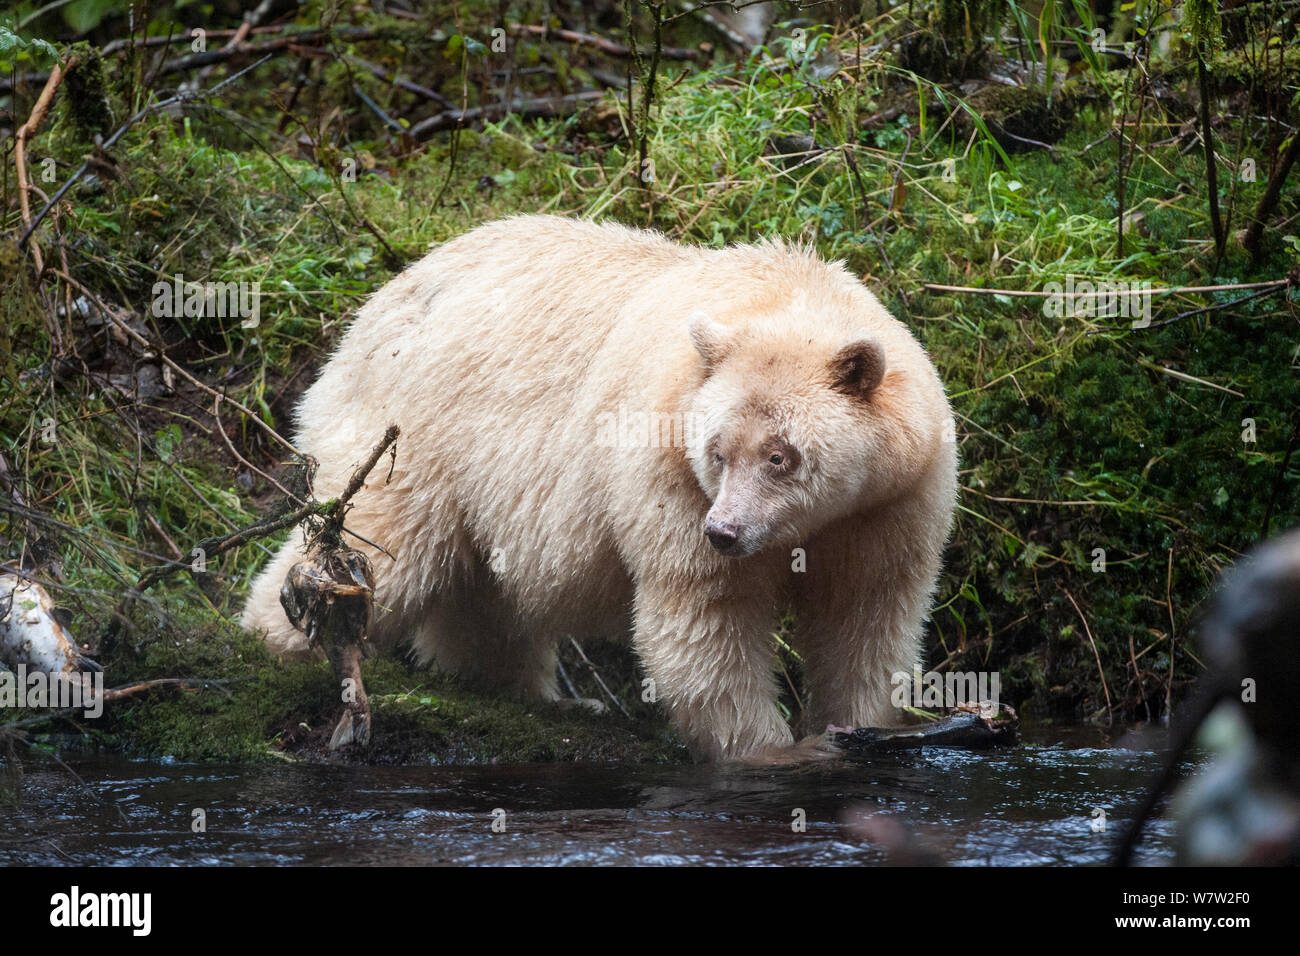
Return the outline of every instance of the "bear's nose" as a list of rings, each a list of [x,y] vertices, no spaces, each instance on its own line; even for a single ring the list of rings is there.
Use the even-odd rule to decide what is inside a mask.
[[[718,551],[724,554],[733,549],[738,540],[740,532],[739,527],[733,524],[716,522],[709,519],[705,526],[705,533],[713,547]]]

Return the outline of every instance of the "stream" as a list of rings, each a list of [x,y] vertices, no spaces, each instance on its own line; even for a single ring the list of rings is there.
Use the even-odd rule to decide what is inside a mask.
[[[1102,864],[1158,766],[1166,732],[1154,727],[1116,739],[1094,728],[1030,728],[1018,747],[983,753],[936,749],[791,769],[559,764],[402,767],[304,764],[186,764],[96,756],[65,757],[86,787],[48,757],[26,756],[20,801],[0,813],[0,865],[595,865],[873,865],[891,862],[886,848],[870,841],[852,821],[862,813],[882,815],[921,861],[963,865],[1070,866]],[[1162,816],[1148,823],[1137,862],[1164,866],[1172,862],[1172,824]],[[1094,807],[1107,811],[1107,829],[1095,833]],[[206,832],[191,832],[196,808],[206,815]]]

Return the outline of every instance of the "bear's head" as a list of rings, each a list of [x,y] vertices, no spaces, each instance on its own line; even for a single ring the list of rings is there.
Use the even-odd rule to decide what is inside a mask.
[[[831,522],[886,501],[914,479],[941,425],[937,417],[921,406],[908,367],[917,363],[914,354],[900,355],[900,367],[892,369],[881,337],[864,330],[791,328],[788,323],[725,325],[697,313],[689,323],[689,335],[703,363],[703,380],[693,394],[689,414],[694,428],[686,453],[699,483],[711,502],[702,531],[720,554],[740,559],[772,545],[797,545]]]

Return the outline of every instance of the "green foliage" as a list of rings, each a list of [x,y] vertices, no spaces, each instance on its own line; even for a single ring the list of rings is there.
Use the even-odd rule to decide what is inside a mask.
[[[1201,57],[1208,59],[1224,48],[1218,4],[1215,0],[1186,0],[1183,6],[1183,25],[1186,33]]]
[[[7,73],[22,67],[28,67],[42,61],[48,61],[58,58],[58,51],[54,45],[43,39],[23,36],[0,24],[0,73]]]

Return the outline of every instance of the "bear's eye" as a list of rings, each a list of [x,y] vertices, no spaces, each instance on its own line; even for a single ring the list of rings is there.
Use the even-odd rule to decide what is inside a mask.
[[[773,476],[788,477],[797,474],[801,466],[801,458],[797,449],[782,440],[772,439],[766,445],[761,452],[765,457],[765,461],[772,470]]]

